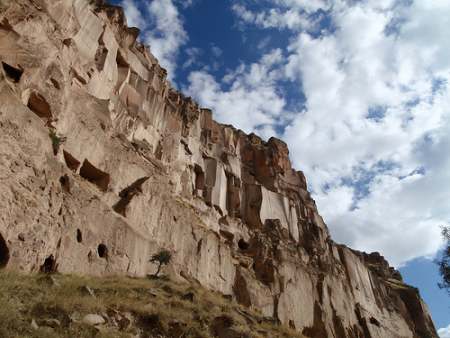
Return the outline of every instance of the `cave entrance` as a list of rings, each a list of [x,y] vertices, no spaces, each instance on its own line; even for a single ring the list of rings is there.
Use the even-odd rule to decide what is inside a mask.
[[[125,217],[126,215],[127,208],[131,201],[134,197],[142,192],[142,186],[150,177],[144,177],[137,180],[129,186],[122,190],[119,194],[120,200],[113,206],[113,210]]]
[[[27,107],[42,119],[46,119],[50,120],[52,117],[51,109],[49,104],[43,96],[38,93],[34,92],[30,95],[28,102]]]
[[[97,250],[98,254],[100,258],[104,258],[107,259],[108,257],[108,249],[106,245],[104,244],[99,244]]]
[[[12,66],[4,62],[2,62],[2,65],[5,73],[7,77],[13,81],[13,82],[18,83],[20,80],[23,73],[23,70]]]
[[[238,246],[240,250],[245,251],[249,249],[249,243],[245,241],[245,240],[241,238],[238,242]]]
[[[80,162],[74,157],[69,153],[67,151],[63,150],[64,159],[68,168],[73,171],[76,172],[78,169],[80,165]]]
[[[70,180],[68,175],[62,175],[59,180],[62,188],[64,192],[70,193],[70,188],[71,188],[70,184]]]
[[[102,171],[94,166],[87,160],[85,160],[80,170],[80,176],[86,179],[90,182],[96,185],[101,191],[106,192],[108,188],[110,180],[110,175],[107,173]]]
[[[9,261],[10,256],[9,249],[7,245],[5,240],[1,234],[0,235],[0,269],[5,268],[7,265]]]
[[[78,243],[82,243],[82,233],[80,229],[77,229],[76,234],[77,241]]]
[[[56,260],[52,254],[46,258],[43,264],[40,268],[40,272],[45,273],[53,273],[57,271],[57,267]]]

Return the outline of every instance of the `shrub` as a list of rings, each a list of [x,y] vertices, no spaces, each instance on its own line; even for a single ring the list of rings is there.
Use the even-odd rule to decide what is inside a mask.
[[[440,288],[445,289],[450,293],[450,227],[449,226],[445,227],[442,227],[442,235],[446,243],[443,254],[440,260],[437,262],[442,279],[442,282],[438,284]]]
[[[155,254],[150,258],[150,262],[159,264],[156,273],[152,276],[157,277],[159,273],[161,268],[163,265],[167,265],[171,262],[172,258],[172,254],[169,250],[163,249]]]
[[[50,128],[49,135],[49,136],[52,142],[53,151],[55,156],[56,156],[58,152],[61,145],[66,139],[65,137],[58,136],[55,130],[51,129]]]

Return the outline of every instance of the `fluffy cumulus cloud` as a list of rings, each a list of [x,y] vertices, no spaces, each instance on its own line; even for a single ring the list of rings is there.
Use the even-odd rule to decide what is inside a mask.
[[[323,13],[318,11],[325,11],[331,9],[331,2],[326,0],[263,0],[260,2],[264,5],[264,9],[257,10],[253,11],[247,7],[245,3],[236,2],[232,5],[232,9],[238,19],[240,24],[254,24],[260,27],[265,28],[288,29],[296,31],[317,29]]]
[[[158,59],[161,65],[168,70],[169,77],[173,78],[175,74],[179,48],[188,42],[188,37],[183,25],[177,6],[172,0],[153,0],[149,1],[129,0],[123,0],[121,3],[125,10],[129,25],[139,27],[143,32],[142,38],[146,44],[150,45],[151,51]],[[192,5],[193,1],[186,1],[183,6]]]
[[[137,4],[133,1],[135,0],[123,0],[121,4],[125,11],[126,16],[128,25],[132,27],[145,27],[145,20],[137,6]]]
[[[442,328],[438,330],[439,337],[442,338],[450,338],[450,325],[445,328]]]
[[[243,63],[219,78],[214,76],[224,52],[214,44],[208,50],[192,46],[186,49],[187,58],[178,64],[180,69],[190,72],[183,91],[197,99],[201,105],[212,108],[220,122],[233,124],[247,132],[255,132],[266,138],[276,134],[289,144],[294,165],[305,172],[317,203],[336,240],[365,251],[381,251],[395,266],[419,256],[433,256],[441,244],[438,226],[450,223],[450,117],[450,41],[446,33],[450,24],[450,2],[446,0],[423,1],[419,0],[262,0],[257,2],[235,0],[230,5],[240,29],[250,26],[261,31],[261,41],[252,41],[262,56],[258,61]],[[166,0],[123,0],[129,23],[142,28],[144,39],[171,76],[175,75],[178,51],[188,40],[178,8],[192,5],[196,1]],[[286,44],[274,44],[271,29],[287,35]],[[205,54],[214,56],[216,62],[207,65],[198,61]]]
[[[175,74],[175,68],[177,52],[181,45],[187,42],[187,35],[184,30],[177,8],[172,2],[171,0],[153,0],[148,6],[149,13],[155,24],[155,28],[148,31],[145,37],[150,46],[152,51],[157,57],[162,65],[168,70],[169,74]]]
[[[238,4],[234,4],[232,8],[236,15],[241,19],[243,23],[253,23],[260,26],[264,28],[300,28],[309,27],[310,23],[307,19],[306,15],[297,11],[290,9],[283,11],[277,9],[273,9],[269,11],[259,12],[261,13],[255,13],[247,9],[244,5]]]
[[[258,62],[241,66],[220,80],[205,71],[192,72],[187,90],[204,105],[213,108],[220,122],[232,123],[246,131],[256,131],[268,136],[277,132],[289,144],[294,165],[305,172],[314,195],[335,239],[362,250],[383,252],[396,266],[418,256],[432,256],[440,246],[439,226],[450,222],[450,91],[450,41],[446,35],[450,20],[450,2],[446,0],[426,1],[407,1],[381,0],[346,1],[264,0],[265,8],[247,8],[248,2],[235,1],[232,8],[240,24],[286,31],[290,38],[287,46],[268,53]],[[286,101],[293,99],[291,92],[287,98],[282,89],[286,79],[297,88],[298,97],[305,97],[302,110],[288,113]]]
[[[291,146],[295,163],[306,171],[319,205],[323,210],[335,239],[363,250],[384,252],[396,266],[417,256],[433,255],[440,245],[439,226],[450,221],[450,211],[443,201],[450,199],[450,162],[447,155],[450,151],[448,136],[450,129],[449,113],[450,93],[447,86],[450,70],[446,53],[450,44],[439,36],[450,14],[450,4],[438,1],[434,4],[419,2],[403,7],[391,1],[373,2],[367,1],[350,6],[345,3],[336,3],[331,15],[336,29],[332,34],[317,37],[301,32],[289,46],[290,56],[285,70],[288,77],[301,83],[307,100],[305,109],[288,127],[284,137]],[[337,200],[339,208],[332,207]]]
[[[189,85],[183,92],[196,97],[203,106],[213,108],[217,120],[224,123],[230,123],[247,132],[256,132],[267,138],[274,135],[276,126],[282,124],[287,115],[284,108],[286,103],[276,88],[276,84],[282,75],[278,70],[283,59],[281,49],[274,49],[263,56],[258,62],[248,65],[243,64],[235,70],[230,72],[219,82],[205,70],[192,72],[189,76]]]

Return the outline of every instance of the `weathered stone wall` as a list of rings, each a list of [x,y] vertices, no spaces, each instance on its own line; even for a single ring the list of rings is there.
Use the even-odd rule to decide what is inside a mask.
[[[1,0],[0,8],[0,267],[28,271],[57,271],[99,275],[124,274],[143,276],[156,268],[147,262],[150,255],[162,247],[174,251],[174,262],[168,270],[175,278],[195,279],[205,286],[231,296],[245,306],[257,308],[265,314],[290,325],[310,337],[437,337],[431,318],[416,289],[403,284],[400,275],[379,255],[359,253],[334,243],[307,190],[305,176],[291,167],[288,148],[282,141],[272,138],[267,142],[214,121],[210,110],[204,109],[172,88],[166,78],[166,74],[147,48],[136,42],[139,30],[127,27],[122,9],[98,1],[76,0]]]

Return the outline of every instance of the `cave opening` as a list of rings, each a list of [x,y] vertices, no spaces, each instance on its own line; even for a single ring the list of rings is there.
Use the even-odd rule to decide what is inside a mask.
[[[74,157],[69,153],[67,151],[63,150],[63,154],[64,158],[66,164],[69,169],[75,172],[77,171],[80,165],[80,162]]]
[[[77,229],[76,234],[77,241],[78,243],[82,243],[82,233],[80,229]]]
[[[43,264],[40,268],[40,272],[45,273],[53,273],[57,271],[57,267],[56,260],[53,255],[52,253],[51,255],[46,258]]]
[[[70,180],[68,176],[69,175],[64,175],[60,177],[59,181],[64,192],[70,193]]]
[[[146,176],[138,179],[133,183],[129,186],[128,186],[119,193],[120,200],[113,206],[113,210],[125,217],[126,217],[127,208],[131,201],[134,197],[142,192],[142,185],[150,178]]]
[[[0,235],[0,269],[6,267],[9,261],[10,256],[9,249],[7,245],[5,240],[1,234]]]
[[[248,250],[249,246],[249,245],[245,240],[241,239],[238,242],[238,246],[241,250],[246,251],[244,250]]]
[[[43,96],[38,93],[34,92],[30,95],[28,102],[27,107],[42,119],[46,119],[50,120],[52,117],[51,109],[49,104]]]
[[[108,188],[110,180],[110,175],[107,173],[102,171],[94,166],[87,160],[85,160],[80,170],[80,176],[86,179],[90,182],[96,185],[101,191],[106,192]]]
[[[99,244],[98,247],[97,251],[100,258],[108,258],[108,249],[106,245],[104,244]]]
[[[13,82],[18,83],[20,80],[23,73],[23,70],[19,68],[14,67],[4,62],[2,62],[2,65],[5,73],[7,77],[11,79]]]

